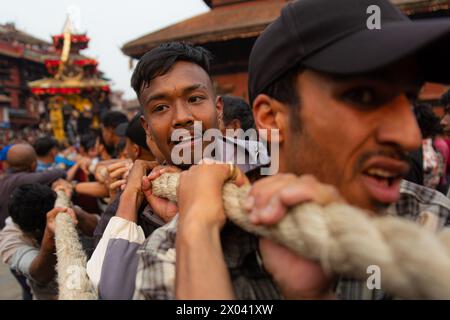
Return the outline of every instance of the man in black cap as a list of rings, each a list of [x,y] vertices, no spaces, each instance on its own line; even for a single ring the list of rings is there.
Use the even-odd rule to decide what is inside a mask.
[[[407,152],[419,148],[421,140],[420,132],[412,111],[411,104],[424,81],[450,82],[450,64],[446,57],[449,53],[450,21],[446,19],[411,21],[386,0],[299,0],[287,4],[279,17],[263,32],[254,45],[249,62],[249,94],[257,129],[279,129],[279,156],[272,154],[272,161],[279,161],[280,174],[259,180],[253,186],[246,204],[252,221],[257,224],[273,224],[283,216],[289,207],[308,201],[326,203],[343,199],[351,204],[371,211],[376,214],[389,213],[417,221],[425,210],[439,229],[449,223],[450,202],[438,192],[401,180],[408,170]],[[179,222],[177,234],[176,297],[189,299],[208,298],[264,298],[319,299],[336,297],[345,299],[388,298],[382,290],[368,288],[365,282],[340,279],[336,282],[327,277],[319,265],[296,256],[288,250],[265,239],[260,239],[257,251],[265,270],[269,272],[273,281],[256,282],[255,278],[261,278],[261,266],[258,262],[251,268],[245,262],[250,256],[242,256],[239,264],[231,265],[223,258],[222,249],[229,243],[220,232],[225,219],[222,207],[185,213],[184,220]],[[191,194],[213,193],[217,189],[217,203],[221,203],[221,184],[216,182],[221,169],[217,165],[215,180],[203,184],[207,190],[189,190]],[[375,4],[380,10],[380,29],[369,29],[367,21],[371,17],[367,9]],[[202,197],[190,198],[198,208],[202,208]],[[180,185],[178,197],[182,199],[187,197],[181,190],[187,190]],[[180,208],[189,204],[178,203]],[[199,177],[191,175],[191,181]]]
[[[115,134],[120,137],[126,137],[126,142],[125,149],[128,156],[132,161],[134,161],[139,158],[141,160],[154,161],[155,157],[152,152],[149,148],[146,142],[146,135],[144,130],[140,122],[141,113],[136,114],[129,123],[125,122],[118,125],[115,130]]]

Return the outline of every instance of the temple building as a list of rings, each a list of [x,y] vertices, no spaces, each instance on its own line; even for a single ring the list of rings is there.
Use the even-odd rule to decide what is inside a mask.
[[[86,34],[77,32],[73,27],[70,18],[67,18],[62,33],[52,36],[55,52],[45,58],[45,63],[49,76],[28,83],[32,92],[37,98],[45,103],[53,134],[58,141],[74,144],[76,134],[70,125],[74,117],[78,119],[81,115],[90,121],[89,127],[98,128],[101,114],[110,109],[109,93],[110,89],[108,81],[104,79],[101,71],[97,68],[98,60],[81,55],[81,51],[87,48],[90,40]]]
[[[135,59],[140,58],[144,53],[162,43],[170,41],[186,41],[198,45],[202,45],[211,51],[214,57],[212,68],[212,75],[219,95],[228,93],[247,98],[247,78],[248,60],[251,49],[256,39],[269,23],[278,17],[282,8],[289,0],[203,0],[212,9],[207,12],[143,36],[127,43],[122,48],[123,53]],[[390,0],[413,19],[450,16],[450,0]],[[438,93],[446,91],[447,87],[442,86]],[[432,101],[437,94],[434,89]],[[431,94],[423,92],[429,99]]]
[[[3,25],[0,25],[0,133],[1,139],[5,138],[15,130],[20,130],[23,126],[36,125],[39,121],[39,105],[37,100],[33,96],[28,86],[28,82],[48,75],[45,65],[43,57],[49,53],[52,48],[50,43],[37,38],[19,30],[11,23]]]

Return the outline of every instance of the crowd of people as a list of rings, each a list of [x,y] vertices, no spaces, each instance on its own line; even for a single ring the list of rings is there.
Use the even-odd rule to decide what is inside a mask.
[[[435,231],[450,226],[449,174],[450,122],[450,92],[441,97],[447,111],[442,119],[435,115],[432,108],[416,100],[424,81],[450,82],[449,64],[444,60],[436,66],[436,55],[449,51],[444,42],[450,35],[450,22],[412,22],[386,0],[347,0],[298,0],[286,5],[281,14],[257,39],[249,59],[249,104],[243,98],[216,95],[209,66],[214,63],[207,49],[180,42],[165,43],[147,52],[136,66],[130,82],[143,109],[131,119],[117,111],[106,111],[101,120],[101,132],[91,131],[78,137],[74,145],[63,150],[52,136],[41,136],[32,144],[18,142],[1,149],[0,211],[0,255],[22,287],[24,299],[55,299],[58,295],[55,270],[55,216],[66,211],[77,225],[81,242],[88,258],[87,274],[100,299],[395,299],[382,289],[367,288],[365,281],[328,274],[318,262],[307,260],[273,241],[250,234],[226,219],[222,199],[222,187],[229,181],[239,186],[252,184],[244,205],[253,224],[270,226],[280,221],[291,207],[307,202],[321,203],[345,202],[377,215],[390,214],[420,223],[425,212]],[[177,204],[152,194],[152,182],[166,172],[180,173]],[[225,134],[238,129],[268,131],[265,139],[278,145],[277,152],[258,141],[244,141],[238,136]],[[198,162],[189,156],[182,164],[174,160],[174,150],[210,150],[212,145],[215,152]],[[366,28],[366,7],[375,4],[382,9],[381,31]],[[68,208],[54,208],[57,191],[64,191],[74,205]],[[267,166],[269,157],[279,170],[275,175],[261,175],[261,168]],[[223,135],[207,141],[200,136],[209,129],[218,129]],[[173,132],[184,128],[191,135],[174,141]],[[200,135],[193,128],[198,121],[203,126]]]

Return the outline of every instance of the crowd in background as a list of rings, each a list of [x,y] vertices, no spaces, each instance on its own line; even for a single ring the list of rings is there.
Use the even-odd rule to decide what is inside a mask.
[[[100,299],[396,299],[382,288],[369,288],[365,279],[329,274],[328,261],[342,261],[344,271],[350,258],[330,250],[314,251],[320,262],[300,256],[266,237],[258,237],[227,220],[221,191],[226,183],[250,187],[239,205],[251,224],[269,226],[279,223],[292,207],[309,202],[325,205],[345,202],[368,214],[392,216],[417,223],[433,232],[450,226],[449,176],[450,122],[450,91],[441,98],[446,111],[443,117],[436,116],[431,107],[417,102],[420,85],[427,81],[450,82],[447,61],[436,67],[436,54],[447,54],[449,49],[442,37],[450,34],[448,23],[410,21],[387,0],[377,0],[339,1],[322,0],[288,2],[281,14],[257,39],[249,59],[249,104],[242,98],[216,95],[211,75],[211,54],[204,48],[180,42],[165,43],[144,54],[133,72],[131,84],[142,106],[142,112],[129,119],[120,112],[108,111],[101,117],[101,130],[84,132],[67,149],[47,134],[32,142],[18,141],[1,149],[0,207],[0,255],[23,288],[23,299],[53,299],[59,294],[55,281],[55,217],[64,210],[76,223],[81,241],[88,258],[86,272]],[[202,131],[257,128],[279,147],[276,153],[253,140],[243,141],[238,137],[220,136],[208,144],[195,130],[195,122],[202,122]],[[179,173],[176,203],[153,194],[152,184],[162,173]],[[176,163],[171,152],[180,146],[189,151],[198,146],[204,151],[214,145],[212,157],[195,164],[190,155],[186,162]],[[380,5],[387,20],[383,30],[367,30],[365,6]],[[333,235],[320,218],[309,221],[318,227],[304,232],[307,238],[317,232],[328,241]],[[54,208],[56,192],[64,192],[74,205],[69,208]],[[261,171],[276,162],[280,171],[265,177]],[[171,134],[177,129],[184,129],[191,134],[174,141]],[[340,235],[345,241],[362,239],[366,235]],[[393,261],[393,268],[398,274],[405,261]],[[384,237],[376,232],[381,247],[385,248]],[[373,250],[358,250],[370,258]],[[404,234],[391,234],[395,241]],[[373,43],[374,36],[384,44]],[[242,154],[244,162],[234,160]]]
[[[53,221],[56,211],[52,208],[56,198],[55,190],[64,190],[75,206],[73,213],[81,230],[80,234],[84,248],[89,257],[102,235],[104,228],[115,211],[107,208],[110,204],[117,200],[133,162],[138,159],[156,161],[155,157],[147,145],[145,132],[141,125],[140,118],[143,113],[138,113],[131,119],[119,111],[110,111],[103,114],[100,130],[91,129],[76,138],[76,143],[68,147],[59,142],[50,135],[30,130],[25,132],[22,138],[15,139],[14,143],[3,147],[0,151],[0,229],[0,255],[4,263],[9,265],[12,273],[21,285],[24,299],[49,299],[57,297],[57,287],[53,279],[55,263],[53,237],[48,235],[54,231]],[[229,128],[246,130],[254,127],[251,111],[244,99],[231,96],[223,96],[225,102],[223,129]]]

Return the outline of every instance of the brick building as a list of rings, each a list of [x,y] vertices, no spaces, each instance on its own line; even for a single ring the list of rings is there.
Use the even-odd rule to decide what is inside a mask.
[[[251,49],[257,37],[268,24],[278,17],[282,8],[289,0],[203,0],[212,9],[205,13],[143,36],[127,43],[122,47],[122,51],[130,57],[138,59],[147,51],[164,42],[181,40],[204,46],[212,52],[215,58],[212,67],[212,73],[218,93],[228,93],[247,98],[247,78],[248,60]],[[450,0],[390,0],[413,19],[448,16],[450,15]],[[429,94],[426,90],[424,94],[428,97],[433,93],[433,100],[437,94],[434,90]],[[442,86],[439,92],[444,90]]]
[[[0,25],[0,128],[3,138],[10,133],[11,129],[20,130],[21,127],[28,125],[34,125],[39,123],[39,118],[38,103],[33,97],[28,86],[29,81],[38,79],[48,74],[44,64],[44,57],[51,49],[50,43],[44,41],[34,37],[15,28],[14,24]]]

